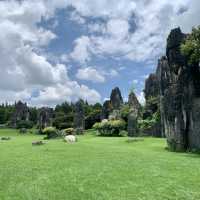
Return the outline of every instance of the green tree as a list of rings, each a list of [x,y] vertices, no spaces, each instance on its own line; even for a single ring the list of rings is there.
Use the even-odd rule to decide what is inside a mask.
[[[187,57],[189,61],[189,64],[199,64],[200,62],[200,26],[196,27],[198,28],[193,28],[191,34],[189,34],[184,42],[181,46],[181,53]]]

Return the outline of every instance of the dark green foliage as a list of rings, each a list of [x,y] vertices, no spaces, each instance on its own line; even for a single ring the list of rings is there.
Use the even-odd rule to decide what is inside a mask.
[[[29,129],[33,128],[33,124],[34,125],[32,121],[24,120],[19,121],[17,123],[17,127],[15,128],[19,129],[24,128]]]
[[[65,113],[61,111],[57,112],[53,121],[53,127],[54,125],[57,129],[61,130],[62,129],[73,127],[73,113]]]
[[[101,120],[101,110],[97,109],[98,110],[94,110],[90,113],[88,115],[85,120],[85,129],[91,129],[93,125],[97,122],[100,122]]]
[[[146,101],[146,104],[144,108],[143,109],[143,117],[138,121],[140,132],[141,134],[159,137],[161,137],[161,124],[160,107],[160,101],[159,96],[155,97],[150,96]]]
[[[128,121],[128,117],[130,110],[130,108],[128,104],[124,104],[126,105],[123,105],[120,111],[122,119],[126,121],[127,122]]]
[[[109,120],[105,120],[99,123],[95,123],[93,127],[94,129],[98,130],[100,136],[121,136],[121,131],[125,130],[126,124],[124,120],[113,120],[107,121]]]
[[[29,108],[30,110],[30,121],[31,121],[35,124],[37,124],[37,121],[38,117],[37,119],[38,115],[38,111],[37,108]]]
[[[181,46],[181,50],[182,54],[186,56],[188,58],[189,62],[189,64],[198,64],[200,61],[200,26],[196,28],[193,28],[192,33],[188,35],[186,39],[182,45]]]
[[[12,114],[14,110],[14,106],[12,105],[8,105],[7,103],[5,104],[0,105],[0,124],[7,124],[8,122],[11,118]]]

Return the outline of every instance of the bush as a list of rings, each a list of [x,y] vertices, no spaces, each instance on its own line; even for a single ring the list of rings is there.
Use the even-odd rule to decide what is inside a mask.
[[[122,130],[121,132],[120,130],[119,136],[120,136],[124,137],[128,135],[128,132],[124,130]]]
[[[113,120],[107,121],[109,120],[103,120],[103,121],[99,123],[95,123],[93,127],[95,129],[99,132],[99,135],[104,136],[121,136],[120,132],[125,129],[126,125],[125,121],[121,120]]]
[[[62,136],[73,135],[74,133],[74,129],[72,128],[68,128],[63,130],[62,131]]]
[[[18,121],[17,124],[17,129],[20,129],[24,128],[29,129],[33,128],[33,122],[32,121],[22,120],[20,121]]]
[[[59,135],[58,130],[57,132],[56,128],[52,127],[47,127],[41,132],[44,132],[42,133],[46,135],[45,139],[50,139],[58,137]]]

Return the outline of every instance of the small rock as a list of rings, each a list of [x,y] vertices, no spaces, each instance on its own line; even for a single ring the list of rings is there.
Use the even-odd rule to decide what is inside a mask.
[[[33,140],[32,145],[35,146],[43,145],[45,143],[42,141],[34,141]]]

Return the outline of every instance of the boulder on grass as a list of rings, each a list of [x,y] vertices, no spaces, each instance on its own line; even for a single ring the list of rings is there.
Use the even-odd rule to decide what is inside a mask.
[[[44,144],[44,142],[42,141],[33,141],[32,144],[34,146],[39,146]]]
[[[75,143],[77,140],[76,136],[72,135],[67,135],[66,137],[65,135],[64,141],[68,143]]]

